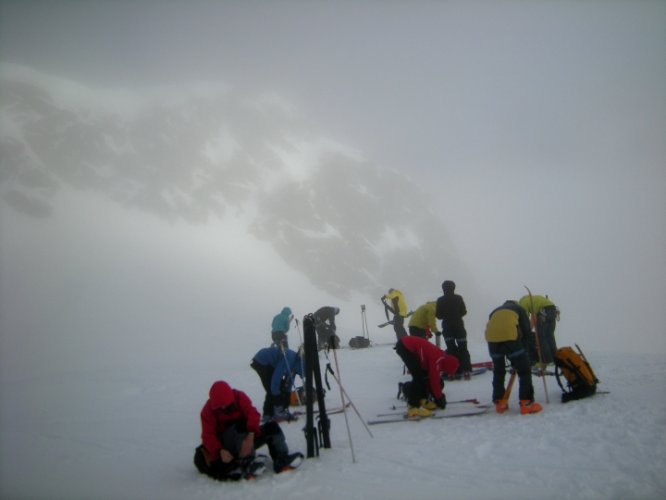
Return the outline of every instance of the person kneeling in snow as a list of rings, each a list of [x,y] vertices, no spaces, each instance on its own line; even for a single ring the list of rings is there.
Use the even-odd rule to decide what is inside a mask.
[[[199,472],[218,480],[237,480],[244,477],[249,479],[262,473],[266,469],[263,460],[254,453],[256,449],[267,444],[273,463],[274,471],[278,473],[293,469],[299,466],[303,458],[301,453],[289,453],[284,434],[277,422],[269,422],[260,426],[260,415],[245,392],[231,388],[225,381],[217,381],[210,387],[209,396],[200,413],[202,429],[202,444],[195,449],[194,463]]]
[[[412,377],[412,382],[407,395],[408,401],[407,417],[427,417],[431,415],[431,410],[437,408],[444,409],[446,405],[446,397],[442,390],[441,374],[451,375],[456,373],[459,365],[458,359],[451,355],[447,354],[439,348],[425,339],[414,336],[407,336],[399,339],[395,346],[396,352],[404,362]],[[434,398],[434,402],[428,400],[429,393]]]

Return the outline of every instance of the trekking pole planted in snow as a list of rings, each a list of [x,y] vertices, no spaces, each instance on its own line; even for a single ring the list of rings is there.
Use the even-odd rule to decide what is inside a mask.
[[[303,337],[302,337],[298,319],[296,318],[294,318],[299,337],[301,347],[303,344]]]
[[[366,311],[366,307],[363,303],[363,305],[361,305],[362,327],[363,336],[368,339],[369,342],[370,340],[369,331],[367,321]]]
[[[349,404],[355,412],[359,419],[362,423],[371,437],[375,438],[374,437],[368,426],[360,414],[358,410],[341,383],[339,379],[335,373],[334,373],[329,364],[327,367],[327,369],[332,375],[339,387],[346,397]]]
[[[344,393],[340,384],[338,384],[340,389],[340,394],[342,407],[342,411],[344,415],[348,437],[352,458],[352,462],[356,463],[355,455],[351,433],[346,409],[346,405]],[[336,368],[336,372],[340,374],[337,356],[337,350],[334,346],[332,349],[333,351]],[[335,340],[332,336],[328,344],[335,346],[334,341]]]
[[[292,372],[292,367],[291,367],[286,354],[284,345],[280,342],[280,349],[282,353],[288,372],[288,376],[290,384],[290,392],[293,391],[296,395],[297,401],[299,406],[302,406],[302,401],[299,394],[295,384],[295,378]],[[301,367],[303,364],[302,359],[301,361]]]

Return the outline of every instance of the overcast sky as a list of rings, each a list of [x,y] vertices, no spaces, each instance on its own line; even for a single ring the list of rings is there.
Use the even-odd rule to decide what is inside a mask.
[[[440,208],[459,250],[478,273],[478,280],[504,295],[520,294],[523,283],[533,283],[539,292],[564,295],[583,311],[599,302],[631,310],[620,329],[650,330],[649,315],[661,309],[666,293],[666,62],[666,1],[459,1],[359,2],[161,1],[0,1],[0,61],[23,64],[92,86],[131,88],[204,81],[219,82],[258,91],[273,91],[290,100],[321,132],[358,149],[369,161],[410,174]]]

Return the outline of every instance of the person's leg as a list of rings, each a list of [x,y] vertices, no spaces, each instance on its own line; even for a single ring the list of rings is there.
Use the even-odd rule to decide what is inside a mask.
[[[404,323],[404,317],[399,315],[395,315],[393,320],[395,325],[393,325],[397,340],[407,335],[407,331],[405,330]]]
[[[419,407],[421,399],[425,399],[427,395],[427,387],[425,383],[426,379],[425,378],[424,372],[420,365],[418,358],[404,347],[399,341],[396,347],[396,352],[403,361],[412,376],[412,381],[408,396],[408,405],[412,407]]]
[[[264,415],[273,416],[273,400],[270,387],[274,368],[268,365],[262,365],[253,361],[250,366],[257,372],[265,392],[265,394],[262,411]]]
[[[534,397],[534,391],[532,381],[532,376],[529,359],[528,355],[523,345],[520,341],[514,341],[512,342],[507,342],[507,347],[511,352],[507,354],[512,367],[517,373],[519,384],[519,400],[525,400],[532,401]]]
[[[261,426],[261,432],[255,438],[255,449],[259,448],[265,444],[268,446],[270,455],[273,461],[274,467],[274,471],[278,473],[298,466],[304,457],[301,453],[294,453],[290,454],[284,434],[278,423],[274,422],[269,422]]]
[[[467,345],[467,334],[465,328],[458,330],[454,333],[458,354],[458,358],[460,362],[461,369],[464,373],[472,371],[470,356]]]
[[[505,391],[505,378],[506,374],[505,357],[504,351],[502,347],[503,343],[493,342],[489,342],[488,345],[489,354],[493,363],[492,399],[496,402],[503,398]]]

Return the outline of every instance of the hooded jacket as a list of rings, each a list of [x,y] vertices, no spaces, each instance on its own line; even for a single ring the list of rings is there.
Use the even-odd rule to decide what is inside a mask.
[[[289,307],[284,307],[280,313],[274,317],[272,321],[271,332],[281,332],[286,333],[289,331],[290,327],[292,311]]]
[[[281,393],[281,382],[284,377],[291,379],[297,374],[302,378],[304,378],[301,358],[291,349],[285,348],[283,353],[278,347],[269,347],[259,350],[254,356],[253,361],[261,365],[273,367],[273,373],[271,381],[271,394],[278,395]]]
[[[202,428],[201,441],[208,452],[214,457],[219,457],[220,450],[223,448],[219,435],[229,428],[232,424],[238,421],[244,421],[247,432],[260,433],[260,414],[254,407],[250,399],[244,392],[233,389],[224,381],[217,381],[210,387],[209,398],[204,405],[200,413]]]
[[[451,375],[455,374],[459,365],[459,361],[456,357],[447,354],[436,346],[423,338],[412,336],[405,336],[399,340],[406,350],[410,352],[416,356],[422,369],[427,372],[430,392],[437,399],[442,398],[442,393],[440,373]]]
[[[453,331],[464,329],[464,323],[463,318],[467,313],[466,307],[463,298],[459,295],[454,293],[455,289],[455,284],[451,281],[445,281],[442,286],[443,291],[443,295],[437,299],[436,306],[436,317],[442,321],[442,330],[445,335],[448,330]]]

